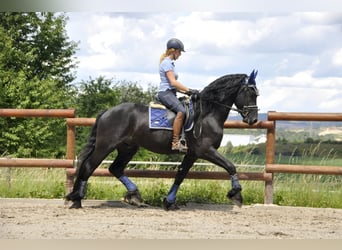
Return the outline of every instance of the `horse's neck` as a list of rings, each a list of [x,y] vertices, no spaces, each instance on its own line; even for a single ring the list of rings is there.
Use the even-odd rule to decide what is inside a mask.
[[[223,103],[215,104],[215,108],[209,111],[206,111],[204,117],[201,118],[204,119],[214,120],[213,119],[218,123],[216,124],[222,124],[222,129],[224,124],[224,123],[227,119],[230,111],[230,107],[234,104],[231,102],[226,102],[228,103]]]
[[[232,106],[234,105],[234,101],[236,97],[236,94],[232,94],[228,97],[227,97],[225,101],[221,103],[221,104],[223,108],[221,109],[225,111],[216,111],[218,112],[217,117],[218,115],[218,118],[222,124],[227,120]],[[219,110],[221,110],[220,108]]]
[[[225,111],[224,112],[216,110],[216,112],[214,112],[214,116],[218,122],[218,124],[222,124],[222,128],[225,121],[226,121],[230,112],[230,108],[226,107],[224,107]],[[230,105],[226,105],[230,107],[232,106]]]
[[[207,93],[204,88],[204,92],[202,96],[203,100],[208,104],[208,110],[204,111],[206,112],[204,113],[210,117],[214,117],[214,119],[218,121],[219,124],[222,124],[222,128],[224,123],[228,117],[230,110],[238,93],[241,86],[240,82],[239,84],[235,84],[227,89],[223,91],[218,91],[212,92],[211,93],[209,89]],[[222,81],[226,81],[225,78],[222,78]],[[218,85],[223,84],[218,82]],[[220,101],[217,100],[222,100]]]

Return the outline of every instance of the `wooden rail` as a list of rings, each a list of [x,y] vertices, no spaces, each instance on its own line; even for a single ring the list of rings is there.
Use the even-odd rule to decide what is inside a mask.
[[[0,117],[49,117],[60,118],[75,117],[75,110],[73,109],[0,109]]]
[[[0,158],[0,167],[43,167],[64,168],[73,168],[74,166],[74,161],[72,160],[56,159],[42,159],[22,158]]]
[[[268,120],[271,121],[281,120],[285,121],[342,121],[342,113],[313,113],[293,112],[281,112],[269,111],[268,114]]]
[[[224,124],[224,128],[234,128],[239,129],[243,128],[252,129],[273,129],[274,125],[274,122],[272,121],[259,121],[252,125],[248,125],[248,124],[241,121],[226,121]]]
[[[307,165],[296,165],[276,164],[266,164],[266,172],[269,173],[282,173],[303,174],[309,174],[328,175],[342,175],[342,167],[328,166]]]
[[[132,177],[155,178],[174,178],[177,172],[169,170],[146,170],[130,169],[126,169],[124,172],[126,176]],[[227,172],[221,171],[191,171],[187,174],[186,178],[191,179],[199,179],[220,180],[229,180],[230,178]],[[272,175],[267,173],[247,172],[239,172],[238,175],[240,180],[268,181],[272,179]],[[93,174],[93,176],[106,176],[108,177],[113,176],[108,169],[96,169]],[[76,169],[67,169],[66,172],[68,176],[75,176],[76,172]]]

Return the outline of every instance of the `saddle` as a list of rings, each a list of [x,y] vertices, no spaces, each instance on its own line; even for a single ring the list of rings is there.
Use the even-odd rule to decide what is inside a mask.
[[[173,124],[176,114],[165,106],[156,98],[155,101],[149,102],[149,129],[160,129],[173,130]],[[193,126],[194,114],[192,102],[189,97],[179,97],[180,101],[185,108],[186,112],[182,132],[191,130]]]

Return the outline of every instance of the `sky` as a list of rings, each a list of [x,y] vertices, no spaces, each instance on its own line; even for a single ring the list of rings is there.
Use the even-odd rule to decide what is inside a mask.
[[[180,81],[188,87],[201,90],[215,79],[227,74],[243,73],[250,74],[253,69],[258,70],[257,85],[260,92],[258,99],[259,112],[277,111],[282,112],[327,112],[340,113],[342,109],[342,12],[327,11],[323,12],[293,11],[250,11],[246,12],[236,11],[162,11],[154,11],[102,12],[104,11],[67,12],[68,20],[66,28],[69,39],[79,42],[77,54],[78,65],[76,82],[84,81],[102,76],[110,79],[134,81],[144,88],[150,85],[159,86],[158,68],[160,55],[165,51],[167,39],[175,37],[184,43],[186,52],[175,62]]]

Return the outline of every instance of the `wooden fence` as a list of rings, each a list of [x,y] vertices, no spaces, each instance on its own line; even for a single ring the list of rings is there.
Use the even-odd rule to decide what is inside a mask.
[[[272,180],[274,173],[281,173],[304,174],[329,175],[342,175],[342,167],[330,166],[304,165],[276,164],[274,163],[275,147],[274,137],[267,141],[266,152],[270,157],[266,162],[265,171],[272,174]],[[276,125],[276,121],[327,121],[325,122],[334,121],[342,121],[342,113],[314,113],[292,112],[282,112],[268,111],[268,121],[274,121],[274,135],[275,133]],[[265,203],[270,204],[274,203],[269,193],[269,200],[265,199]],[[273,187],[267,187],[269,188],[273,191]],[[273,155],[273,157],[270,156]]]
[[[342,121],[342,113],[293,113],[269,111],[267,121],[259,121],[255,124],[251,126],[239,121],[227,121],[223,124],[225,128],[234,128],[239,129],[243,128],[254,129],[266,129],[267,133],[265,171],[261,172],[238,172],[240,180],[245,180],[264,181],[265,185],[264,204],[273,204],[273,197],[274,173],[320,174],[331,175],[342,175],[342,167],[326,166],[312,166],[274,164],[275,151],[276,121],[280,120],[301,121]],[[35,110],[31,109],[0,109],[0,117],[41,117],[66,118],[67,132],[66,159],[54,159],[0,158],[0,167],[45,167],[66,168],[66,193],[70,191],[73,185],[75,173],[75,150],[76,126],[90,126],[94,124],[96,118],[75,118],[75,110],[71,109],[64,110],[58,109],[39,109]],[[124,172],[131,177],[158,178],[174,178],[176,172],[163,170],[137,170],[129,169]],[[230,178],[227,173],[222,171],[190,171],[186,178],[199,179],[219,179],[226,180]],[[95,176],[112,176],[107,169],[98,169],[92,174]]]
[[[76,126],[92,126],[95,122],[95,118],[66,118],[67,128],[67,159],[75,159],[75,136]],[[176,171],[150,170],[138,170],[126,169],[125,174],[130,177],[159,178],[174,178],[176,174]],[[193,179],[215,179],[228,180],[229,178],[228,173],[221,171],[190,171],[186,178]],[[263,172],[239,172],[238,176],[240,180],[244,180],[265,181],[267,188],[272,182],[272,174]],[[268,121],[260,121],[255,124],[251,126],[239,121],[227,121],[224,125],[225,128],[252,128],[256,129],[260,128],[272,130],[274,122]],[[76,173],[76,169],[66,169],[67,177],[67,181],[66,188],[68,193],[70,191],[73,185],[73,180]],[[96,169],[93,174],[93,176],[113,176],[107,169]]]

